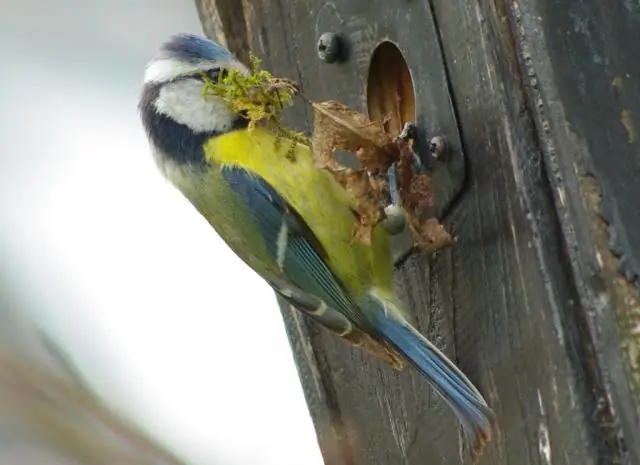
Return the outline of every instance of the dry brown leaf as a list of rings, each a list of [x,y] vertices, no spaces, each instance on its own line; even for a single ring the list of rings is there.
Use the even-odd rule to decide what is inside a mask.
[[[433,252],[450,245],[454,243],[455,239],[449,234],[441,223],[435,218],[430,218],[422,221],[413,218],[410,224],[417,246],[427,253]]]
[[[403,207],[411,219],[410,224],[414,237],[415,244],[425,252],[433,252],[452,244],[454,240],[437,218],[429,218],[424,215],[425,211],[434,205],[434,199],[430,176],[424,172],[414,173],[412,166],[414,154],[411,144],[404,140],[396,140],[401,153],[397,166],[398,188]]]
[[[314,156],[319,167],[330,167],[335,168],[337,164],[333,154],[333,150],[343,150],[355,153],[363,169],[373,174],[386,174],[387,170],[399,157],[399,151],[393,140],[385,132],[382,123],[371,121],[363,114],[354,110],[339,102],[332,101],[324,102],[310,102],[314,109],[314,130],[312,138],[312,145]]]
[[[385,193],[388,183],[384,180],[376,179],[371,175],[382,175],[386,179],[387,172],[393,163],[397,163],[398,190],[402,205],[408,216],[416,245],[422,249],[431,252],[451,244],[453,239],[436,218],[425,219],[425,212],[434,205],[430,174],[422,172],[416,174],[412,168],[414,153],[411,143],[402,139],[393,139],[384,130],[383,123],[371,121],[363,114],[352,109],[337,101],[311,102],[314,112],[314,129],[311,142],[316,166],[330,171],[338,182],[350,193],[355,202],[354,213],[358,219],[358,223],[353,233],[354,240],[370,245],[373,229],[384,219]],[[360,164],[360,170],[355,170],[342,166],[336,159],[334,153],[337,149],[354,153]]]
[[[340,183],[352,196],[355,202],[355,213],[358,218],[358,225],[353,233],[354,239],[366,244],[370,244],[373,230],[384,218],[384,199],[382,193],[382,183],[373,180],[369,174],[386,173],[391,164],[398,159],[400,153],[395,142],[385,133],[381,123],[371,121],[364,115],[336,101],[310,102],[314,109],[314,129],[311,141],[316,166],[329,170]],[[360,162],[361,170],[355,170],[341,166],[334,156],[334,150],[342,150],[354,153]]]
[[[431,178],[426,172],[414,173],[412,167],[414,152],[409,142],[402,140],[397,140],[397,144],[400,150],[400,158],[397,164],[397,172],[399,188],[399,193],[403,206],[412,216],[421,217],[421,213],[434,205],[434,200],[431,185]]]
[[[363,171],[358,171],[347,168],[341,168],[337,170],[333,170],[329,168],[335,178],[352,196],[355,202],[355,213],[358,219],[358,223],[353,233],[354,239],[365,244],[370,244],[373,230],[377,224],[385,218],[383,206],[384,203],[381,191],[375,188],[371,181],[370,175]]]

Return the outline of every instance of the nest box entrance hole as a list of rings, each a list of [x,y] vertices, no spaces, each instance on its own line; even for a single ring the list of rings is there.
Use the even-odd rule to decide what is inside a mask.
[[[409,68],[399,48],[393,43],[389,41],[383,41],[374,49],[369,68],[366,93],[369,118],[373,121],[379,121],[383,123],[385,131],[392,136],[398,135],[406,122],[415,121],[415,101],[414,88]]]

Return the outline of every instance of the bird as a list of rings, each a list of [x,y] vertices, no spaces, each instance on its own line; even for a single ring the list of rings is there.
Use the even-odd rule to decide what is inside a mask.
[[[217,82],[233,69],[246,76],[251,71],[223,46],[197,34],[177,33],[163,42],[145,68],[138,109],[154,160],[160,173],[189,201],[240,259],[268,283],[282,299],[330,331],[399,369],[407,362],[423,375],[451,408],[460,422],[467,437],[476,448],[492,439],[494,414],[480,392],[453,362],[411,324],[393,287],[393,264],[389,257],[390,233],[381,227],[375,228],[369,244],[353,242],[353,232],[357,221],[351,196],[328,171],[315,167],[311,148],[303,142],[291,141],[294,156],[288,156],[291,149],[266,127],[250,125],[245,115],[239,114],[220,98],[204,93],[205,81]]]

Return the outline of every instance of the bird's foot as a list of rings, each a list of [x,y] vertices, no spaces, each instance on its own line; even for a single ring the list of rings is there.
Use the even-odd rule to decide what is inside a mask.
[[[429,187],[433,201],[430,207],[419,213],[421,217],[442,219],[453,202],[461,192],[465,181],[466,168],[464,156],[461,150],[454,150],[443,136],[439,135],[429,139],[421,137],[420,131],[414,122],[407,122],[401,132],[394,140],[414,143],[407,147],[412,151],[413,157],[411,168],[414,174],[427,173],[430,179]],[[396,266],[409,255],[413,249],[413,237],[407,223],[407,217],[403,208],[400,189],[397,164],[395,163],[388,169],[389,193],[389,204],[385,209],[388,218],[383,222],[383,226],[394,236],[392,242],[392,260]],[[428,140],[428,155],[421,157],[421,140]]]

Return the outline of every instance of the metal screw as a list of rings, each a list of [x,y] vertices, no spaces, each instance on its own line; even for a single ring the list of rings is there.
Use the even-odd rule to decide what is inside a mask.
[[[319,37],[317,44],[317,52],[319,59],[327,63],[333,63],[338,59],[341,51],[341,43],[339,35],[334,33],[326,32]]]
[[[430,141],[430,151],[433,157],[437,159],[441,158],[444,154],[446,149],[446,143],[445,139],[441,136],[435,136]]]

